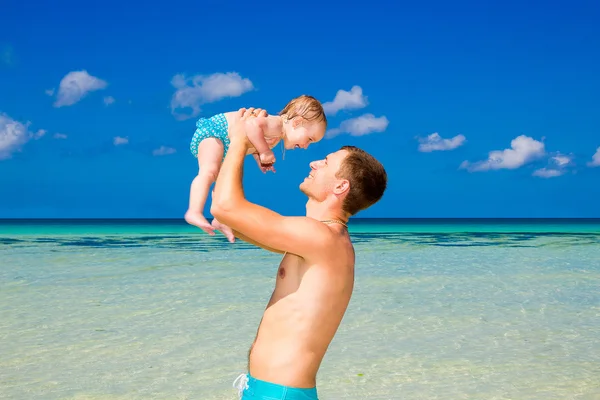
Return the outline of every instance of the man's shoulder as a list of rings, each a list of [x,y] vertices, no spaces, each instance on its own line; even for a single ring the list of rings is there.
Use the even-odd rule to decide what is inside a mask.
[[[335,236],[325,223],[312,217],[304,216],[283,216],[283,223],[295,229],[298,234],[302,236],[308,241],[313,241],[317,244],[322,242],[324,240],[333,240]]]
[[[286,223],[290,225],[305,242],[309,243],[313,246],[310,252],[313,256],[327,258],[340,252],[353,252],[353,246],[349,238],[342,236],[330,226],[322,221],[308,216],[295,216],[291,217],[285,217]]]
[[[283,216],[286,223],[292,224],[297,226],[297,228],[307,232],[311,232],[322,231],[321,233],[325,233],[327,231],[326,226],[323,222],[311,217],[307,216]]]
[[[341,273],[345,274],[348,270],[348,268],[354,268],[355,262],[355,254],[354,247],[349,238],[342,235],[338,232],[334,232],[328,244],[323,246],[321,251],[314,253],[310,259],[315,264],[319,265],[336,274]]]

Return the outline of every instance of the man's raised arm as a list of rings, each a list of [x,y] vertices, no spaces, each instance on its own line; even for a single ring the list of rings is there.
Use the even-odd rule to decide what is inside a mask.
[[[271,210],[248,201],[245,197],[242,184],[244,160],[248,149],[249,143],[244,130],[245,124],[237,123],[231,134],[231,141],[230,146],[217,178],[213,195],[211,210],[211,214],[220,221],[247,238],[250,241],[279,252],[287,252],[306,257],[320,253],[329,243],[330,238],[329,229],[323,224],[311,218],[305,217],[285,217]]]
[[[284,251],[266,246],[265,244],[257,242],[251,239],[237,231],[233,230],[233,233],[235,237],[248,243],[264,249],[265,250],[275,253],[282,254],[284,253]]]

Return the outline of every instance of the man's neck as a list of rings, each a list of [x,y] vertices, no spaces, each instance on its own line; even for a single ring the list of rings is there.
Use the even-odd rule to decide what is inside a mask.
[[[309,199],[306,204],[306,216],[320,221],[329,220],[338,220],[342,221],[347,222],[348,218],[342,210],[336,210],[330,203],[326,202],[318,202],[312,199]]]

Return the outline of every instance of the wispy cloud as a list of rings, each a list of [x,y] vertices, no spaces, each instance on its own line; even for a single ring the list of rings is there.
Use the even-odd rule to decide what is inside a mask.
[[[38,139],[46,134],[46,130],[41,129],[36,132],[29,131],[30,122],[22,123],[13,119],[6,114],[0,112],[0,160],[10,159],[15,152],[19,152],[26,143],[33,139]]]
[[[418,148],[420,152],[445,151],[451,150],[455,149],[464,144],[466,137],[461,134],[449,139],[444,139],[437,132],[429,135],[425,138],[417,138],[420,143]]]
[[[511,148],[500,150],[496,150],[489,152],[487,160],[477,162],[472,164],[468,161],[464,161],[459,168],[466,169],[471,172],[505,169],[516,169],[528,163],[545,155],[545,147],[544,143],[524,135],[520,135],[511,141]]]
[[[70,106],[75,104],[94,91],[105,89],[108,85],[107,82],[91,75],[85,70],[73,71],[65,75],[60,82],[56,100],[54,104],[54,107]],[[54,95],[55,89],[50,89],[45,92],[50,96]]]
[[[114,137],[113,142],[114,145],[117,146],[127,144],[129,143],[129,139],[126,137],[122,137],[116,136],[118,137]]]
[[[173,148],[164,146],[160,146],[160,147],[154,150],[153,150],[152,154],[155,156],[162,156],[176,153],[176,150]]]
[[[549,166],[538,169],[534,171],[532,175],[538,177],[545,178],[549,178],[561,176],[567,172],[567,168],[572,165],[572,161],[573,157],[565,155],[559,153],[555,156],[551,156],[549,160]]]
[[[376,117],[372,114],[363,114],[365,115],[343,121],[338,128],[332,129],[327,132],[327,138],[332,138],[343,133],[347,133],[353,136],[361,136],[377,132],[383,132],[389,124],[388,119],[384,116]]]
[[[59,133],[55,133],[53,136],[54,139],[60,139],[62,140],[67,139],[68,136],[65,134]]]
[[[103,98],[103,101],[106,106],[113,104],[115,102],[115,98],[111,96],[107,96]]]
[[[177,90],[172,96],[171,103],[171,112],[177,119],[182,120],[197,116],[200,112],[200,106],[204,104],[215,102],[228,97],[238,97],[245,93],[254,89],[252,82],[247,78],[242,78],[237,72],[229,72],[225,73],[216,73],[207,76],[203,75],[196,75],[191,77],[187,77],[183,74],[176,75],[172,78],[171,83]],[[190,113],[181,113],[177,111],[181,109],[191,109]]]
[[[596,150],[595,154],[592,157],[592,161],[588,162],[587,165],[591,167],[596,167],[600,166],[600,148],[599,146]]]
[[[535,170],[532,175],[538,177],[544,178],[548,178],[557,177],[562,175],[565,173],[562,171],[557,169],[547,168],[546,167]]]
[[[365,108],[368,103],[367,97],[363,95],[362,87],[354,85],[350,91],[338,90],[333,101],[329,102],[323,103],[323,107],[326,114],[334,115],[341,110],[348,109],[346,110]]]

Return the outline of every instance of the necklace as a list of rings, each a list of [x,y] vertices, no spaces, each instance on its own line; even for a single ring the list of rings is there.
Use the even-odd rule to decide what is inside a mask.
[[[342,221],[335,219],[332,219],[328,220],[323,220],[319,222],[328,223],[337,223],[342,225],[347,228],[348,228],[347,224]]]

